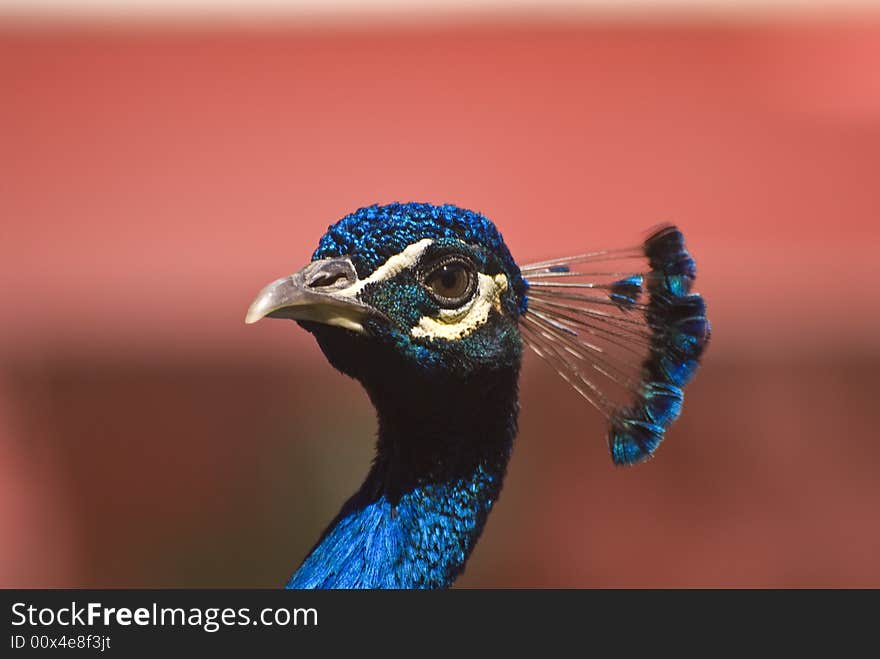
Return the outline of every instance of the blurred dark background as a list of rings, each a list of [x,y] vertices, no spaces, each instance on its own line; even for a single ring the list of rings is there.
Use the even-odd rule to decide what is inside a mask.
[[[367,470],[375,431],[372,409],[357,384],[332,371],[311,338],[292,323],[242,324],[247,305],[263,285],[304,265],[327,225],[361,205],[398,200],[450,202],[484,212],[497,223],[520,263],[575,251],[632,244],[648,226],[670,219],[683,227],[699,267],[698,287],[708,301],[714,332],[704,366],[688,390],[685,411],[650,464],[616,470],[607,455],[601,418],[531,354],[523,370],[521,428],[505,489],[459,585],[465,587],[711,587],[715,586],[880,587],[880,455],[875,408],[880,368],[880,292],[876,280],[880,191],[880,21],[874,15],[817,19],[481,21],[366,25],[286,22],[238,28],[227,24],[26,25],[0,21],[0,528],[0,586],[281,586]]]

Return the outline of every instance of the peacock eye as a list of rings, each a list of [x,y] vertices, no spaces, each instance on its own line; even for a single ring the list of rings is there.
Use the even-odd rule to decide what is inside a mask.
[[[424,279],[425,286],[440,305],[449,308],[459,307],[469,299],[474,293],[476,279],[471,264],[459,259],[448,259],[438,264],[434,269],[430,271]]]

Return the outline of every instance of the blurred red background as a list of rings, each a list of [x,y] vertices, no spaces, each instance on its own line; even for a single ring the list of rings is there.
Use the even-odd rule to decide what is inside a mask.
[[[699,267],[698,288],[707,298],[714,331],[703,369],[689,389],[686,410],[652,463],[624,471],[611,467],[600,417],[537,360],[528,356],[523,376],[521,430],[505,489],[459,586],[880,586],[880,490],[875,403],[880,357],[880,289],[875,282],[880,186],[880,20],[722,23],[588,22],[348,27],[230,27],[0,28],[0,315],[0,586],[281,586],[365,472],[372,454],[373,412],[357,384],[330,370],[312,339],[291,323],[242,324],[249,302],[262,285],[305,264],[327,225],[359,206],[396,199],[456,203],[491,216],[520,262],[589,249],[631,244],[650,226],[669,219],[683,227]]]

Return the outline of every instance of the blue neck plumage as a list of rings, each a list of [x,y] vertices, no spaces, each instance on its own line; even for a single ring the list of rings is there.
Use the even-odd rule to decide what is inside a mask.
[[[442,588],[450,586],[465,564],[485,524],[489,510],[498,498],[516,430],[518,365],[507,372],[469,380],[466,386],[460,381],[436,382],[427,378],[421,386],[395,387],[387,384],[392,378],[365,386],[378,411],[379,425],[377,456],[364,484],[342,509],[286,587],[291,588]]]

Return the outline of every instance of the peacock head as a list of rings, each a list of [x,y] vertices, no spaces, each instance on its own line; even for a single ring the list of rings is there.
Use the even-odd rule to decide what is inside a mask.
[[[403,415],[409,410],[436,415],[459,408],[470,414],[490,396],[507,406],[515,395],[523,344],[549,363],[570,386],[609,420],[608,444],[615,464],[628,465],[650,459],[683,407],[683,390],[695,373],[711,334],[703,296],[692,291],[697,269],[679,228],[667,224],[656,227],[640,244],[625,248],[595,251],[517,266],[494,225],[482,215],[453,206],[409,203],[362,208],[329,227],[307,267],[264,288],[249,309],[247,323],[266,317],[292,318],[313,334],[330,362],[338,369],[362,381],[378,407]]]
[[[489,374],[501,370],[517,373],[523,349],[517,321],[525,308],[526,285],[498,230],[485,216],[453,206],[412,203],[365,207],[336,222],[322,237],[310,263],[292,275],[273,282],[261,291],[248,311],[246,322],[251,323],[265,317],[293,319],[314,335],[332,366],[364,383],[369,389],[386,386],[391,378],[405,385],[420,379],[465,381],[480,373]]]

